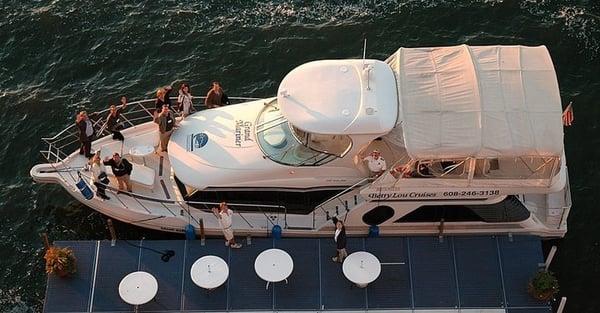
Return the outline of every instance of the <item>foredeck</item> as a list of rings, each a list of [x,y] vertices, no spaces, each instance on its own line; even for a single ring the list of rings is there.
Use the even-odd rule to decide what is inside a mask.
[[[343,275],[341,265],[330,260],[336,249],[331,238],[287,238],[276,240],[268,238],[253,238],[251,245],[235,250],[227,249],[221,239],[208,239],[203,246],[200,241],[136,241],[130,243],[157,250],[175,250],[175,256],[165,264],[155,252],[136,247],[123,241],[117,241],[113,247],[110,241],[62,241],[54,244],[72,247],[77,258],[78,271],[73,278],[63,279],[50,275],[48,280],[44,312],[132,312],[133,307],[123,302],[118,295],[118,284],[125,275],[133,271],[144,270],[154,275],[158,281],[159,289],[156,300],[139,307],[139,312],[307,311],[349,311],[440,312],[532,313],[551,312],[550,305],[533,300],[526,292],[528,279],[534,274],[543,258],[540,238],[527,236],[502,237],[490,236],[467,236],[445,237],[442,242],[436,237],[415,237],[348,238],[348,253],[361,250],[373,253],[382,263],[382,272],[377,280],[364,289],[354,287]],[[294,268],[288,283],[277,283],[265,290],[265,283],[254,272],[254,260],[261,251],[273,247],[283,249],[291,255],[294,261]],[[221,287],[209,293],[193,284],[189,274],[192,263],[203,255],[216,255],[228,262],[230,269],[229,280]]]

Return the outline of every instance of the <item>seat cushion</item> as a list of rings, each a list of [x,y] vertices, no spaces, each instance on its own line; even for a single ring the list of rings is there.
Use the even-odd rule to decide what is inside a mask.
[[[133,167],[132,172],[130,176],[130,180],[134,183],[136,183],[150,188],[154,186],[154,183],[156,174],[155,170],[146,166],[134,163],[132,163]],[[111,167],[107,166],[106,169],[108,175],[114,175],[112,171]]]

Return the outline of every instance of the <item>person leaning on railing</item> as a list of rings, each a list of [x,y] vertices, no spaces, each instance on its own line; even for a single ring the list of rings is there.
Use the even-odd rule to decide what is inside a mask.
[[[225,94],[219,82],[215,80],[212,84],[212,88],[209,90],[205,99],[205,104],[208,109],[216,108],[225,105],[229,105],[229,99]]]

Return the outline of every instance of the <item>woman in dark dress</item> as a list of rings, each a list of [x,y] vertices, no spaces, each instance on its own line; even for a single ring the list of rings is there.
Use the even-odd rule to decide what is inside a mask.
[[[333,217],[332,220],[336,228],[334,235],[334,240],[336,243],[336,248],[337,252],[336,256],[331,259],[336,262],[342,263],[347,256],[346,245],[346,235],[344,223],[340,220],[337,219],[337,217]]]

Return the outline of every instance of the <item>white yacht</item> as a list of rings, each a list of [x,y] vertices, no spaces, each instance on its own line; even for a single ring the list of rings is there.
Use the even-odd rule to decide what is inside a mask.
[[[87,160],[76,152],[77,139],[75,126],[71,126],[51,138],[43,138],[48,147],[42,153],[48,162],[32,167],[31,174],[36,182],[60,184],[76,199],[102,213],[125,222],[148,228],[177,232],[191,228],[218,235],[220,227],[209,209],[222,200],[235,210],[234,225],[237,234],[265,235],[277,224],[287,236],[331,235],[333,215],[344,220],[349,234],[364,234],[375,224],[382,235],[449,233],[522,233],[548,237],[563,237],[571,204],[561,121],[561,102],[556,74],[546,46],[460,46],[429,48],[401,48],[384,61],[364,59],[321,60],[304,64],[292,70],[281,82],[276,97],[261,99],[236,98],[238,104],[198,112],[180,121],[168,145],[168,153],[140,156],[138,151],[158,146],[158,131],[151,114],[152,100],[133,102],[123,116],[127,127],[123,130],[124,142],[113,140],[105,129],[104,117],[95,122],[99,139],[93,142],[92,150],[101,151],[102,157],[118,152],[133,162],[133,193],[116,193],[116,182],[111,175],[110,200],[86,199],[75,185],[81,176],[91,187],[90,174],[83,168]],[[362,159],[377,148],[388,166],[382,174],[374,176]]]

